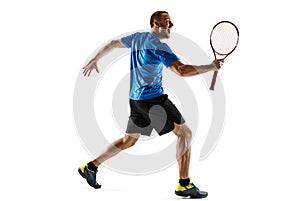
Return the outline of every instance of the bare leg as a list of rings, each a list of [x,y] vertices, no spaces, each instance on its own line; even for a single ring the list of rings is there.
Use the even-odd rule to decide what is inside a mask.
[[[95,166],[97,167],[102,163],[108,159],[114,156],[123,150],[128,148],[134,145],[137,141],[140,135],[141,134],[126,134],[124,137],[117,140],[108,146],[106,150],[95,159],[92,161]]]
[[[176,151],[176,156],[178,163],[179,171],[179,175],[180,179],[185,179],[189,178],[189,169],[191,152],[191,148],[192,132],[189,127],[185,124],[180,125],[176,124],[175,123],[175,127],[173,131],[177,136],[178,137]]]

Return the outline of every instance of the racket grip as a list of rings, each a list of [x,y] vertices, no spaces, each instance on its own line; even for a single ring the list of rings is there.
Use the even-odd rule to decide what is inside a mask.
[[[210,90],[214,90],[214,87],[215,85],[218,72],[219,71],[214,71],[213,77],[211,83]]]

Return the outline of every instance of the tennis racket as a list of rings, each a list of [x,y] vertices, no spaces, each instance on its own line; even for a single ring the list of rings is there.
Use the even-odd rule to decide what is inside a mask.
[[[213,28],[210,35],[210,44],[214,54],[214,58],[217,59],[217,54],[220,58],[218,59],[223,59],[223,60],[235,50],[237,46],[239,39],[239,31],[236,25],[229,21],[219,21]],[[213,75],[212,81],[211,83],[210,90],[214,90],[215,85],[218,72],[219,71],[215,71]]]

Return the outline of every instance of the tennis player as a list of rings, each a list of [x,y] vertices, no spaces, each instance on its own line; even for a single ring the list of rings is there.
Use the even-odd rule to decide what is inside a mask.
[[[86,179],[87,183],[94,188],[98,189],[102,186],[97,183],[96,177],[97,169],[103,162],[119,153],[119,152],[132,146],[138,141],[140,135],[149,136],[154,128],[160,136],[172,131],[178,137],[176,149],[176,157],[178,162],[179,172],[179,182],[176,187],[175,195],[194,198],[203,198],[207,197],[208,193],[204,191],[200,191],[190,179],[189,172],[191,149],[192,132],[180,112],[176,107],[169,99],[162,86],[162,70],[165,67],[174,72],[180,76],[192,76],[212,71],[219,70],[224,60],[214,60],[211,64],[198,66],[183,64],[177,56],[173,52],[167,44],[161,42],[161,40],[170,38],[170,30],[174,26],[167,11],[156,11],[151,16],[150,20],[151,32],[137,32],[119,39],[120,40],[113,40],[98,51],[96,55],[83,69],[84,76],[89,76],[94,69],[99,73],[97,61],[109,53],[116,48],[131,48],[130,77],[130,93],[129,91],[130,114],[125,135],[111,144],[96,158],[77,169],[81,176]]]

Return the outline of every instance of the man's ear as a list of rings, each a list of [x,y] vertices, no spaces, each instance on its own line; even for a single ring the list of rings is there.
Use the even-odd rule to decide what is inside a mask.
[[[158,21],[156,20],[154,20],[154,24],[157,28],[158,27],[160,26]]]

